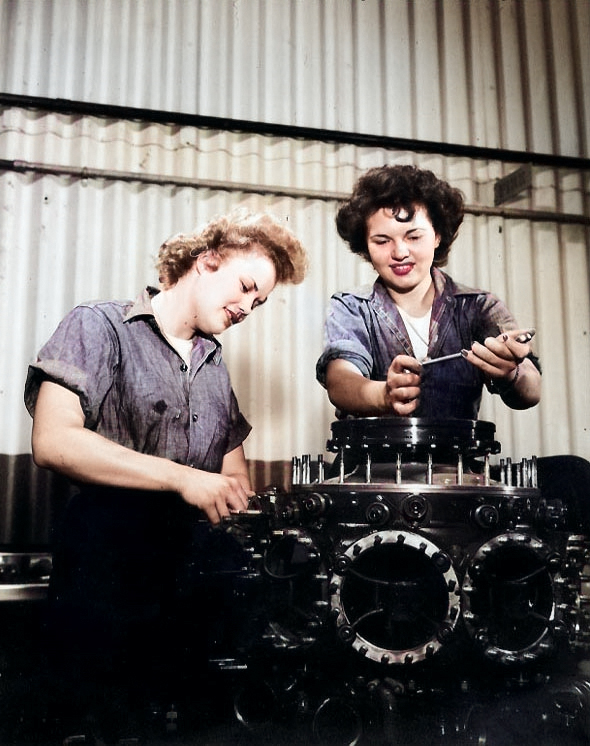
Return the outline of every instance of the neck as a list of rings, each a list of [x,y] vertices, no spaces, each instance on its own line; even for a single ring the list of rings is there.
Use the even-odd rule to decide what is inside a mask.
[[[396,305],[404,310],[410,315],[416,317],[423,317],[432,307],[435,294],[434,283],[429,275],[425,282],[404,293],[388,288],[388,293]]]
[[[152,306],[158,324],[164,333],[173,337],[186,340],[191,339],[194,335],[194,331],[179,314],[176,309],[184,307],[180,298],[176,298],[175,287],[161,290],[157,295],[152,298]]]

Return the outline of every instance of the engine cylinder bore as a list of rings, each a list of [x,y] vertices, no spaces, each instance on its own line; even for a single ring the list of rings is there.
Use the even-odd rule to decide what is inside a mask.
[[[331,586],[331,606],[339,638],[365,657],[383,664],[416,663],[435,654],[448,639],[458,619],[460,603],[457,578],[450,558],[432,542],[424,537],[407,531],[380,531],[365,536],[352,543],[336,557],[334,564],[335,574]]]
[[[555,606],[552,573],[555,569],[551,560],[554,556],[542,542],[530,535],[523,533],[501,534],[480,547],[473,557],[465,577],[462,589],[464,600],[464,617],[468,628],[476,644],[489,659],[505,664],[530,662],[553,650],[552,630],[554,626]]]
[[[312,539],[303,530],[289,529],[275,534],[264,553],[262,568],[262,575],[266,580],[262,601],[265,615],[268,619],[267,642],[277,649],[294,649],[308,646],[314,643],[319,629],[328,613],[328,578],[318,549]]]

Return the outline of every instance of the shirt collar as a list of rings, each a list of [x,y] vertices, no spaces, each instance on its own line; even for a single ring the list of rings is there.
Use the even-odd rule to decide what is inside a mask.
[[[123,321],[127,323],[136,319],[143,318],[153,319],[155,322],[155,317],[151,302],[151,298],[159,292],[155,287],[147,286],[132,304],[124,316]],[[214,362],[218,364],[221,359],[221,344],[215,337],[208,335],[200,337],[205,347],[206,353],[214,352]]]
[[[145,317],[145,316],[154,318],[154,312],[151,303],[151,298],[158,292],[154,287],[147,286],[132,304],[124,316],[124,322],[127,322],[139,317]]]

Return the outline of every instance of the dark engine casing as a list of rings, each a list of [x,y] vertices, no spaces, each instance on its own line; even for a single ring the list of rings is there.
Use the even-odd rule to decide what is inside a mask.
[[[276,676],[277,660],[291,676],[305,670],[303,689],[333,691],[334,680],[339,681],[337,702],[347,693],[356,704],[376,694],[388,714],[400,698],[468,695],[459,730],[464,730],[476,691],[488,703],[490,692],[553,685],[568,689],[575,685],[581,714],[575,727],[586,729],[589,717],[588,680],[576,678],[579,659],[590,656],[590,529],[580,522],[580,506],[571,506],[571,496],[546,475],[543,459],[503,460],[493,467],[489,458],[500,451],[493,424],[479,421],[433,422],[410,418],[365,418],[334,422],[328,448],[336,457],[330,468],[307,457],[293,460],[293,485],[288,492],[272,489],[256,495],[248,512],[232,517],[225,528],[241,543],[247,558],[238,591],[248,631],[238,642],[238,658],[255,668],[270,660]],[[552,715],[538,713],[544,728],[553,716],[559,729],[564,715],[550,696]]]

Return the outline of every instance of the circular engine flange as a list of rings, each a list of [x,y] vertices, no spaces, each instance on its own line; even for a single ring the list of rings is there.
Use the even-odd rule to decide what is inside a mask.
[[[454,457],[459,453],[469,456],[478,456],[500,452],[500,444],[494,439],[495,424],[479,420],[447,420],[443,421],[413,417],[380,417],[368,417],[348,418],[336,421],[331,424],[332,437],[327,441],[327,450],[332,452],[345,451],[363,453],[369,452],[376,460],[391,460],[391,454],[397,451],[402,454],[415,457],[418,461],[426,458],[428,454],[437,456],[438,460]]]
[[[464,621],[474,641],[488,659],[504,664],[528,663],[552,651],[555,616],[555,606],[551,559],[554,555],[541,540],[523,531],[499,535],[482,545],[474,555],[465,576],[462,588],[464,599]]]
[[[433,656],[449,638],[459,618],[460,606],[459,585],[450,557],[424,536],[405,531],[385,530],[366,535],[352,543],[336,556],[331,587],[331,606],[339,638],[365,657],[383,664],[412,664]]]

